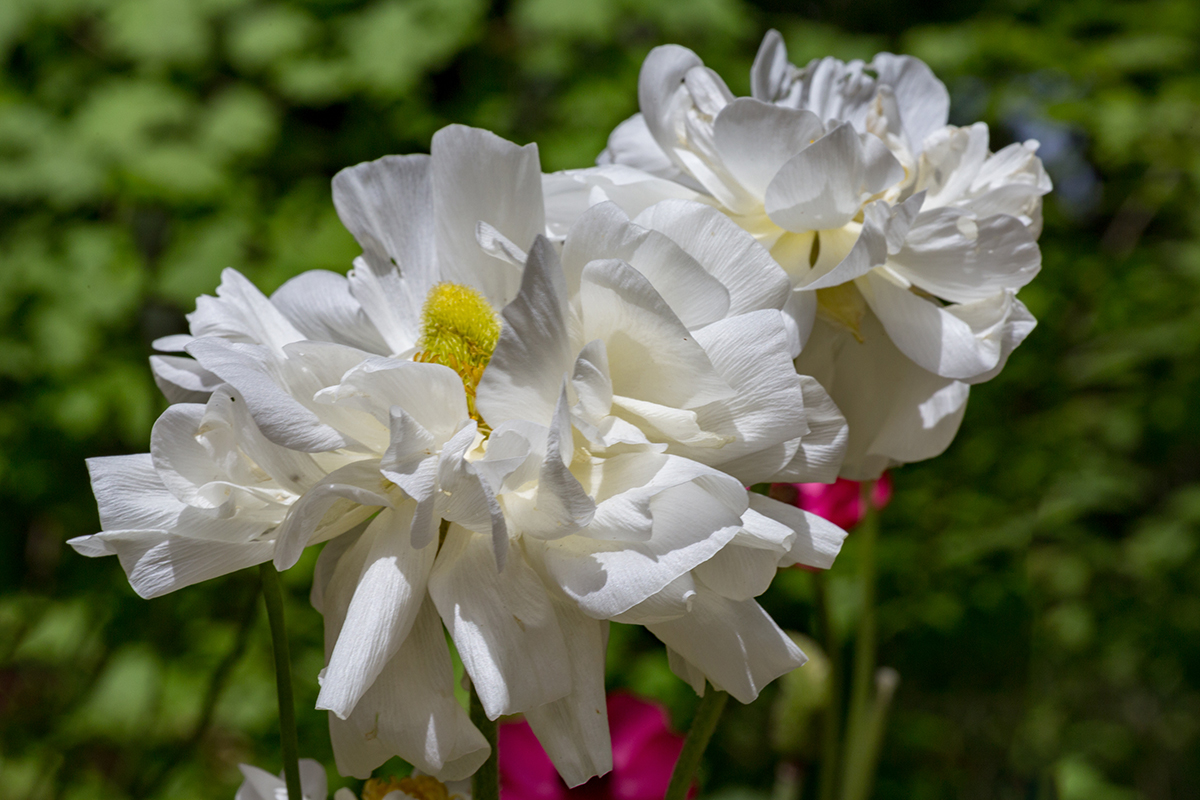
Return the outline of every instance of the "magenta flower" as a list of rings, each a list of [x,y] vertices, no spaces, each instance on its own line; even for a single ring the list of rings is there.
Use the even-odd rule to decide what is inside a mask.
[[[499,730],[500,800],[661,800],[666,791],[672,771],[681,751],[684,738],[669,729],[666,711],[660,706],[625,693],[614,693],[607,697],[607,709],[612,742],[613,768],[611,772],[570,789],[562,780],[526,721],[504,723]]]
[[[771,485],[770,497],[816,514],[849,531],[861,521],[866,511],[862,499],[861,482],[839,478],[833,484],[815,483],[776,483]],[[892,485],[889,473],[884,473],[875,484],[870,500],[874,509],[882,509],[889,501],[892,494]]]

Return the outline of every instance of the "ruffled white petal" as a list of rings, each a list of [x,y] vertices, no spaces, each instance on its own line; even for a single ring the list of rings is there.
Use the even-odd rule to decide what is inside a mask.
[[[429,593],[451,635],[489,718],[524,711],[563,698],[571,691],[570,661],[560,625],[541,581],[522,557],[510,559],[504,571],[497,571],[491,540],[452,524],[443,544],[429,582]]]
[[[442,279],[479,288],[495,308],[502,308],[514,299],[520,285],[520,270],[488,255],[476,244],[475,231],[479,221],[486,222],[520,249],[527,250],[544,227],[544,216],[540,166],[536,144],[520,147],[483,130],[453,124],[435,133],[431,144],[433,195],[438,266]]]
[[[346,718],[408,636],[425,594],[427,580],[435,558],[434,548],[414,549],[409,536],[414,504],[410,502],[397,509],[384,509],[340,561],[331,581],[329,593],[344,594],[341,584],[349,583],[351,596],[343,624],[329,658],[316,707]]]
[[[714,686],[729,693],[742,703],[752,702],[767,683],[806,662],[807,658],[754,600],[735,601],[723,597],[698,583],[691,612],[676,619],[645,626],[673,651],[700,670]]]
[[[573,787],[612,770],[612,748],[608,724],[604,678],[605,654],[608,636],[608,622],[588,618],[568,601],[553,597],[552,603],[566,642],[571,671],[571,693],[562,699],[527,710],[525,717],[568,787]]]
[[[538,236],[530,252],[518,296],[503,311],[500,338],[477,389],[476,402],[481,415],[494,427],[512,419],[523,419],[547,425],[552,417],[564,377],[571,369],[572,357],[567,326],[568,298],[561,265],[557,254],[546,238]]]

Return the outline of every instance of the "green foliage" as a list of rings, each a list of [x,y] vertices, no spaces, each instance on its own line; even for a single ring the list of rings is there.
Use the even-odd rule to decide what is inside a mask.
[[[636,110],[636,71],[651,46],[672,40],[693,48],[743,94],[757,41],[768,25],[783,31],[795,62],[826,54],[864,58],[880,48],[922,56],[951,87],[955,122],[988,121],[994,150],[1012,139],[1037,137],[1058,189],[1047,203],[1042,275],[1021,295],[1040,323],[997,380],[975,388],[960,437],[943,457],[896,471],[896,499],[881,517],[880,658],[903,676],[882,758],[877,797],[1174,798],[1200,784],[1200,459],[1200,304],[1200,7],[1188,0],[1134,2],[993,0],[976,8],[875,0],[810,3],[803,17],[774,2],[631,0],[374,0],[6,0],[0,6],[0,411],[0,798],[232,797],[239,760],[278,768],[269,642],[251,574],[236,575],[150,602],[133,597],[115,560],[85,561],[63,541],[98,529],[82,459],[146,449],[151,422],[164,405],[145,364],[153,338],[185,329],[183,316],[231,265],[269,291],[304,269],[346,270],[359,249],[332,212],[328,181],[338,169],[382,154],[426,150],[432,132],[451,121],[485,126],[519,142],[538,141],[546,170],[588,165],[615,124]],[[706,796],[765,797],[774,778],[770,704],[800,702],[791,683],[752,706],[729,708],[708,768]],[[286,575],[303,753],[332,764],[324,718],[312,709],[322,657],[319,619],[305,601],[311,556]],[[630,627],[614,626],[608,657],[613,685],[661,697],[680,726],[689,719],[696,697],[669,673],[662,647]],[[784,573],[763,601],[786,628],[813,631],[810,575]],[[845,639],[854,631],[856,545],[852,536],[828,581],[835,627]]]

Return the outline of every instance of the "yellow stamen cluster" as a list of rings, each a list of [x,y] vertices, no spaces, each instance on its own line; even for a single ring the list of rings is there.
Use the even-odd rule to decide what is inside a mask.
[[[390,792],[399,790],[418,800],[451,800],[451,796],[445,785],[431,776],[423,775],[402,778],[372,779],[367,780],[362,790],[362,800],[381,800]]]
[[[421,350],[413,358],[417,361],[441,364],[452,369],[462,377],[470,416],[477,421],[485,434],[489,430],[475,408],[476,388],[498,342],[501,322],[484,296],[475,289],[460,284],[439,283],[430,290],[422,311]]]
[[[817,290],[817,316],[835,326],[849,331],[859,343],[865,342],[861,330],[861,324],[866,311],[865,299],[852,281],[835,286]]]

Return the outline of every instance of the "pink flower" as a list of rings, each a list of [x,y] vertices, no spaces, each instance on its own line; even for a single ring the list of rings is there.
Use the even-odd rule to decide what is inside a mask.
[[[660,706],[623,693],[613,693],[606,698],[613,753],[613,770],[574,788],[567,788],[526,721],[504,723],[499,730],[500,800],[661,800],[666,791],[672,771],[681,751],[684,739],[670,730],[665,710]]]
[[[860,482],[839,478],[834,484],[812,483],[776,483],[771,485],[770,494],[773,498],[819,515],[848,531],[858,524],[864,516],[866,510],[863,506]],[[885,473],[875,484],[870,500],[874,509],[880,509],[887,505],[892,495],[892,486],[889,473]]]

